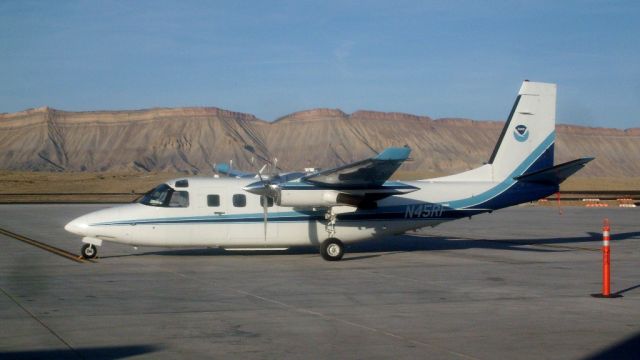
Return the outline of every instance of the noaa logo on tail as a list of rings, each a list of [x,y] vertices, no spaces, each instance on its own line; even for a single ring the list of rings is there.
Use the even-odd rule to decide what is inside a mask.
[[[517,125],[515,128],[514,133],[514,137],[517,141],[522,142],[526,141],[528,139],[529,133],[528,128],[524,125]]]

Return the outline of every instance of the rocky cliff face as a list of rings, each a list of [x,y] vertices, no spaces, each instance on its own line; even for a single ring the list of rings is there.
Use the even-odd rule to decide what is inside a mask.
[[[263,141],[263,122],[251,115],[236,113],[215,108],[158,109],[135,111],[101,112],[69,112],[42,108],[18,113],[0,116],[0,167],[5,169],[26,170],[119,171],[125,170],[211,172],[213,163],[226,159],[246,159],[251,156],[242,148],[250,146],[263,156],[268,156],[268,151]]]
[[[180,171],[195,173],[211,173],[213,164],[233,159],[238,168],[252,169],[251,158],[260,164],[266,159],[277,157],[281,167],[292,170],[312,166],[326,168],[368,157],[386,147],[408,145],[412,148],[412,160],[402,166],[404,171],[419,171],[437,174],[449,174],[479,166],[488,159],[502,127],[502,122],[455,119],[436,119],[406,114],[359,111],[349,115],[337,109],[317,109],[299,112],[281,118],[271,123],[260,120],[252,115],[211,108],[154,109],[134,111],[68,112],[47,108],[39,108],[11,114],[0,114],[0,168],[11,170],[60,171]],[[597,157],[579,176],[616,177],[640,177],[640,129],[625,130],[559,125],[555,156],[559,162],[585,156]]]

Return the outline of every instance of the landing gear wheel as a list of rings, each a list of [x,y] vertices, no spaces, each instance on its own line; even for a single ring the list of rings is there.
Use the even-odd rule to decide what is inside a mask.
[[[344,245],[339,239],[335,238],[329,238],[322,243],[320,247],[320,251],[321,255],[325,260],[330,261],[337,261],[341,260],[344,254]]]
[[[84,244],[81,248],[81,256],[85,259],[92,259],[96,257],[97,255],[97,247],[92,244]]]

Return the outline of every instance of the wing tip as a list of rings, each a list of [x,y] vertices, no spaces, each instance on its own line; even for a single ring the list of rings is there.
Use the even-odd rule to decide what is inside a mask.
[[[387,160],[403,161],[407,159],[411,151],[410,147],[390,147],[385,149],[374,158],[374,159],[378,160],[382,160],[389,161]]]

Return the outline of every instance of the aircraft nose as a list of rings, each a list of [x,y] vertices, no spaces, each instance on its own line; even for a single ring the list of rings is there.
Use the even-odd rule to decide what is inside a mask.
[[[79,235],[84,235],[85,230],[88,228],[88,224],[81,217],[73,220],[65,225],[64,229],[69,232],[72,233]]]

